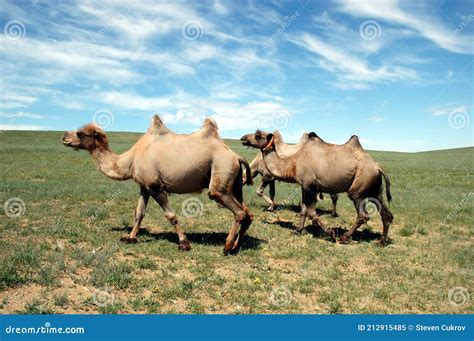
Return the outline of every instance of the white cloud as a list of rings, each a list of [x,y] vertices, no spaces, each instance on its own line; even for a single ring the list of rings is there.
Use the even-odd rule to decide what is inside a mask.
[[[0,130],[35,130],[33,131],[40,130],[48,130],[48,127],[39,125],[33,125],[13,124],[0,124]]]
[[[44,117],[42,115],[26,112],[19,111],[15,113],[12,113],[0,112],[0,117],[5,118],[6,118],[16,119],[21,118],[40,119]]]
[[[447,28],[441,21],[436,19],[429,8],[423,13],[417,9],[424,6],[418,6],[414,3],[409,9],[404,10],[400,7],[401,2],[395,0],[377,1],[343,0],[338,0],[339,9],[343,12],[356,17],[378,19],[390,24],[390,25],[397,24],[402,25],[414,31],[419,35],[431,41],[440,47],[455,53],[460,53],[473,54],[474,36],[468,34],[464,32],[456,34],[457,27],[451,28]],[[403,2],[404,5],[410,5],[410,2]],[[457,24],[461,25],[461,21]]]
[[[368,119],[369,121],[377,123],[380,122],[384,121],[386,119],[381,115],[371,115]]]
[[[448,81],[451,80],[454,74],[452,69],[450,68],[449,68],[446,74],[446,78]]]
[[[108,91],[100,94],[100,100],[104,103],[109,105],[114,106],[119,109],[126,110],[135,110],[152,111],[161,109],[165,109],[171,106],[172,102],[170,97],[145,97],[134,93],[130,93],[114,91]]]
[[[339,73],[340,82],[336,83],[339,87],[356,88],[366,88],[370,82],[391,81],[403,79],[414,79],[418,77],[414,70],[399,66],[382,65],[378,68],[371,69],[365,60],[357,58],[355,55],[346,53],[344,50],[307,33],[303,33],[300,37],[292,37],[290,41],[323,58],[319,62],[320,67],[330,72],[334,72]]]
[[[221,131],[240,129],[254,129],[257,127],[279,129],[277,120],[291,122],[292,112],[280,102],[266,101],[259,101],[244,103],[240,103],[233,100],[217,100],[213,97],[210,98],[193,96],[187,93],[180,91],[170,95],[158,97],[145,97],[134,93],[126,92],[114,92],[104,92],[99,95],[100,101],[109,106],[121,110],[131,110],[152,111],[162,115],[166,122],[172,124],[186,124],[196,126],[201,125],[205,117],[210,117],[216,120]]]
[[[223,1],[219,0],[214,0],[213,3],[213,8],[218,14],[223,15],[227,15],[229,14],[230,10]]]
[[[467,112],[468,110],[468,105],[444,105],[442,106],[437,106],[429,108],[428,111],[434,116],[438,116],[447,115],[456,112]]]

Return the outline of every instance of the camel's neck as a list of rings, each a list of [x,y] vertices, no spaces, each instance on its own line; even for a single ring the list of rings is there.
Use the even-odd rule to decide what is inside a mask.
[[[126,180],[132,178],[132,173],[133,153],[131,150],[120,155],[114,154],[109,149],[102,150],[96,149],[91,152],[91,154],[98,169],[106,176],[115,180]]]
[[[294,157],[290,157],[283,159],[278,156],[274,149],[262,152],[263,160],[267,169],[273,177],[283,180],[291,180],[295,177],[296,167],[296,161]]]
[[[262,158],[260,154],[257,154],[257,155],[252,161],[250,164],[251,174],[252,174],[252,178],[255,178],[260,172],[261,174],[261,166]]]

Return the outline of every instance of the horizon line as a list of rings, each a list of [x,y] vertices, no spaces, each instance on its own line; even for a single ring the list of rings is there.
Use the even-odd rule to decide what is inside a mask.
[[[364,149],[368,151],[378,152],[399,153],[412,154],[430,152],[444,151],[461,149],[470,148],[474,148],[474,144],[470,146],[466,146],[450,148],[436,149],[432,149],[416,151],[412,152],[406,151],[380,150]],[[4,130],[0,129],[0,136],[5,132],[65,132],[62,130],[28,130],[24,129],[12,130]],[[110,130],[106,133],[124,133],[139,134],[143,134],[147,132],[131,131],[122,131]],[[222,139],[229,140],[233,140],[238,141],[238,138],[223,137],[221,136]],[[294,144],[293,142],[288,144]]]

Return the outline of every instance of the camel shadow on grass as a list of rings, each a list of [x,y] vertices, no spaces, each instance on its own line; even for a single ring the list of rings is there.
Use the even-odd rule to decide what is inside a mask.
[[[228,234],[223,232],[198,232],[196,233],[186,233],[187,239],[192,243],[216,246],[224,246],[226,238]],[[151,231],[146,228],[141,228],[137,236],[146,236],[158,240],[165,240],[171,243],[178,245],[179,241],[177,234],[173,232],[155,232]],[[249,249],[256,250],[267,241],[246,235],[239,250],[247,250]],[[112,231],[131,231],[131,227],[129,226],[124,227],[113,227]],[[143,241],[144,242],[148,242],[151,240]]]
[[[365,228],[366,229],[356,230],[352,236],[352,240],[359,242],[368,242],[380,239],[382,235],[378,232],[373,232]],[[332,240],[319,226],[311,225],[305,227],[304,232],[311,234],[314,238]],[[278,221],[272,222],[266,221],[266,223],[273,224],[277,225],[281,227],[296,231],[297,228],[293,222],[283,221]],[[336,234],[337,239],[349,230],[341,227],[332,227]],[[334,243],[337,241],[333,241]]]
[[[301,210],[301,206],[299,205],[290,205],[278,204],[276,208],[272,213],[276,213],[280,211],[286,210],[300,214]],[[330,215],[332,214],[332,210],[323,210],[325,209],[316,208],[316,211],[318,215]],[[263,205],[259,205],[262,211],[267,211],[267,206]]]

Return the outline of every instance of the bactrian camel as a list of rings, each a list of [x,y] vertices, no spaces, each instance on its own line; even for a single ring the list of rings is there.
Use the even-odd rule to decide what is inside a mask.
[[[270,205],[266,210],[271,212],[275,210],[277,206],[275,200],[275,180],[286,182],[287,179],[275,179],[267,168],[260,152],[259,152],[251,162],[250,167],[253,180],[256,176],[261,175],[262,179],[260,184],[256,190],[256,194],[263,199]],[[279,150],[284,151],[283,154],[290,154],[296,152],[301,145],[305,144],[308,140],[308,133],[304,133],[298,144],[294,145],[286,144],[283,140],[279,141]],[[338,197],[338,194],[331,194],[332,206],[332,217],[338,217],[336,209]],[[268,185],[269,187],[269,197],[263,192]],[[320,192],[319,197],[322,201],[324,197],[322,192]],[[318,194],[316,198],[317,201]]]
[[[140,187],[140,195],[134,218],[131,233],[120,239],[125,242],[137,242],[137,236],[146,208],[150,196],[154,198],[165,212],[166,217],[174,228],[179,238],[179,250],[190,250],[190,243],[178,223],[177,217],[168,200],[168,193],[196,193],[207,187],[209,197],[230,210],[234,216],[234,223],[226,239],[224,254],[236,252],[241,245],[245,233],[252,221],[252,216],[243,202],[242,189],[242,165],[246,168],[247,184],[251,184],[250,168],[247,162],[227,147],[218,135],[216,123],[210,119],[206,119],[201,130],[195,133],[186,135],[175,134],[165,126],[156,114],[149,129],[130,150],[120,155],[116,155],[109,149],[108,138],[102,129],[95,124],[88,124],[77,130],[66,132],[61,139],[65,146],[89,151],[98,169],[107,176],[115,180],[124,180],[133,179]]]
[[[284,178],[296,182],[302,186],[303,192],[303,201],[300,222],[296,232],[300,233],[304,230],[305,219],[308,217],[335,240],[335,231],[325,227],[315,211],[315,193],[320,192],[334,194],[346,192],[354,204],[357,212],[357,219],[350,229],[339,238],[339,243],[346,243],[359,226],[367,222],[371,215],[368,208],[370,201],[380,213],[383,224],[383,233],[380,241],[384,246],[387,242],[387,236],[389,227],[393,220],[393,215],[383,201],[382,178],[385,179],[386,194],[389,202],[391,201],[390,184],[389,178],[379,166],[362,147],[357,136],[352,136],[344,145],[338,145],[326,143],[314,133],[309,133],[309,139],[293,154],[281,153],[279,149],[281,134],[277,131],[270,133],[258,131],[256,133],[244,135],[241,139],[243,145],[254,147],[261,150],[263,160],[267,168],[275,178]]]

